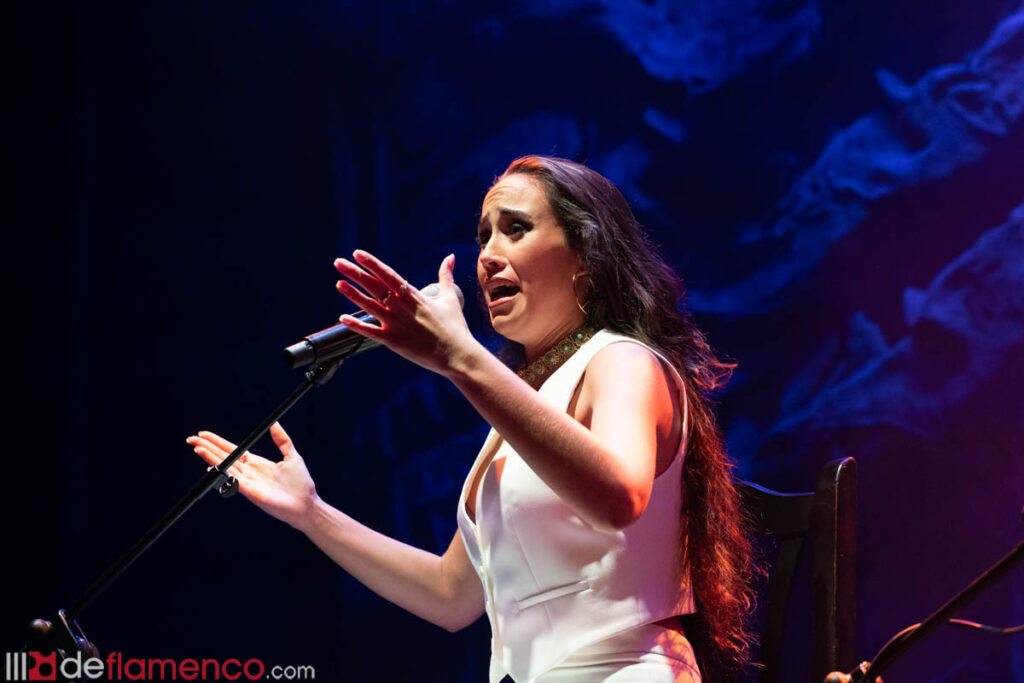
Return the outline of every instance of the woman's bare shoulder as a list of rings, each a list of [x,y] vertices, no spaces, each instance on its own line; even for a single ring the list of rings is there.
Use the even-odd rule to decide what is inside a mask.
[[[661,358],[645,345],[630,339],[621,339],[609,344],[597,352],[587,365],[583,379],[582,392],[587,393],[602,393],[609,392],[636,397],[637,393],[646,394],[651,392],[660,394],[666,390],[671,390],[673,382]]]

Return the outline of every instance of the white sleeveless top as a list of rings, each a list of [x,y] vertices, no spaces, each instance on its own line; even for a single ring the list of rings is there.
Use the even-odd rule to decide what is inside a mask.
[[[611,343],[637,343],[659,356],[676,382],[681,407],[683,439],[671,465],[655,479],[646,511],[632,524],[619,531],[598,530],[582,519],[531,470],[506,441],[488,463],[477,489],[474,524],[466,512],[467,493],[487,453],[491,452],[499,436],[492,428],[464,484],[458,503],[457,522],[469,557],[483,584],[486,610],[492,629],[490,683],[497,683],[507,673],[518,683],[529,683],[576,650],[632,628],[695,610],[689,576],[681,561],[681,480],[687,429],[687,415],[683,380],[663,355],[633,339],[601,329],[548,378],[539,391],[539,396],[565,412],[587,365],[596,353]],[[499,481],[492,463],[504,457],[506,461]]]

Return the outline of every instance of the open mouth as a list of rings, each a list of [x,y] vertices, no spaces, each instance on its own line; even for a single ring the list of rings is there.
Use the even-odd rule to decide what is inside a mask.
[[[520,288],[514,285],[508,284],[501,284],[489,289],[489,305],[494,306],[511,300],[514,296],[520,292]]]

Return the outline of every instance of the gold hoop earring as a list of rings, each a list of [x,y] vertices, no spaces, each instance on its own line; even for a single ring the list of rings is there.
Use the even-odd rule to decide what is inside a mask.
[[[587,312],[584,306],[580,302],[579,297],[576,291],[576,283],[578,275],[588,275],[587,271],[582,271],[573,274],[572,279],[572,287],[575,301],[580,311],[586,316]]]

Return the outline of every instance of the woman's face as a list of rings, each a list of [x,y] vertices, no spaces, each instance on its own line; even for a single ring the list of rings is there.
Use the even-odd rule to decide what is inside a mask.
[[[491,188],[484,199],[477,236],[481,247],[477,267],[479,281],[484,294],[493,327],[500,335],[525,346],[528,360],[533,359],[584,322],[584,315],[577,305],[572,276],[583,271],[582,260],[568,245],[563,227],[557,220],[541,185],[529,175],[513,174],[503,178]]]

